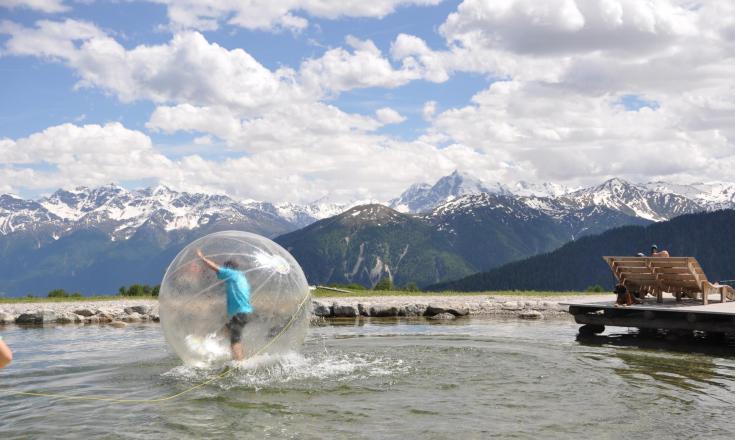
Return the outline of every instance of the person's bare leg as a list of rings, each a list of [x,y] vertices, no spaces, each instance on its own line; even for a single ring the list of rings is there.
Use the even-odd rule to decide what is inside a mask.
[[[238,361],[243,359],[244,357],[244,352],[243,348],[242,343],[238,342],[231,345],[232,354],[233,360],[234,360]]]

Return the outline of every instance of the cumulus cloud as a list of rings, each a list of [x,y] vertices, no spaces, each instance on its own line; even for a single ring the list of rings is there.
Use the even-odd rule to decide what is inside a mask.
[[[514,179],[564,180],[574,184],[616,175],[641,181],[651,177],[691,180],[707,180],[699,174],[704,166],[720,178],[732,179],[735,175],[730,166],[734,161],[735,140],[735,96],[731,78],[735,73],[732,17],[735,11],[733,2],[706,2],[694,8],[688,2],[669,0],[642,2],[631,0],[552,0],[544,3],[528,0],[501,0],[492,2],[464,0],[439,28],[446,41],[446,48],[431,48],[419,37],[403,34],[396,37],[390,50],[393,60],[420,73],[422,78],[443,83],[456,72],[472,72],[486,75],[496,83],[474,96],[470,104],[435,114],[428,136],[438,141],[472,146],[498,158],[503,167],[523,173]],[[621,100],[626,95],[657,102],[658,107],[630,111]],[[435,107],[424,107],[425,118],[435,113]]]
[[[18,8],[25,8],[47,13],[58,13],[67,11],[70,9],[60,0],[0,0],[0,7],[11,8],[9,9]]]
[[[97,87],[114,94],[122,101],[148,100],[161,104],[177,104],[213,108],[228,108],[243,116],[256,115],[282,104],[298,102],[313,102],[326,95],[333,96],[346,90],[369,87],[394,88],[418,78],[419,74],[409,69],[395,69],[372,41],[347,36],[346,41],[353,51],[342,48],[329,49],[321,57],[304,60],[298,71],[285,67],[271,71],[242,49],[229,50],[209,41],[199,32],[183,32],[175,34],[169,42],[157,45],[140,45],[129,50],[91,23],[68,19],[64,21],[39,20],[33,28],[7,21],[0,23],[0,33],[11,35],[4,46],[6,54],[36,56],[65,63],[80,76],[78,87]]]
[[[299,31],[308,26],[308,21],[303,15],[320,18],[335,19],[342,17],[358,17],[381,18],[394,12],[398,7],[412,5],[436,5],[442,0],[374,0],[370,1],[354,0],[345,0],[334,2],[319,0],[254,0],[242,1],[220,0],[150,0],[166,5],[171,25],[176,28],[207,30],[216,30],[221,22],[248,29],[259,30],[272,30],[287,29]]]
[[[198,155],[190,156],[178,161],[176,171],[160,177],[163,182],[174,187],[182,188],[191,187],[194,182],[201,189],[219,189],[240,198],[280,201],[309,202],[330,194],[336,199],[385,200],[393,198],[405,187],[418,181],[433,180],[450,173],[458,167],[487,178],[495,177],[494,173],[486,171],[498,168],[493,159],[470,148],[458,145],[439,150],[432,144],[420,141],[408,142],[397,142],[386,138],[360,137],[352,138],[350,144],[345,144],[339,139],[311,145],[285,148],[277,151],[265,150],[249,155],[217,162],[208,160]]]
[[[376,112],[376,116],[379,121],[385,124],[395,124],[403,122],[407,119],[392,108],[385,107],[377,110]]]
[[[324,112],[317,118],[324,135],[304,139],[304,127],[279,131],[270,129],[266,124],[278,124],[278,115],[247,128],[247,140],[256,144],[245,156],[214,159],[205,154],[193,154],[177,159],[171,159],[158,152],[148,135],[116,123],[101,125],[83,125],[65,124],[51,127],[23,138],[13,139],[0,139],[0,155],[5,159],[0,169],[0,190],[4,192],[20,192],[28,189],[49,191],[60,187],[83,185],[91,186],[109,183],[112,179],[118,182],[144,180],[160,182],[182,190],[223,192],[237,198],[276,201],[309,202],[329,194],[345,199],[370,199],[387,200],[397,195],[397,190],[417,181],[432,180],[449,173],[458,167],[485,177],[496,177],[491,170],[499,168],[495,160],[469,147],[456,144],[442,149],[427,141],[398,142],[388,137],[370,134],[353,127],[351,132],[327,121],[339,119],[343,115],[328,107],[320,109],[303,109],[303,124],[307,124],[309,116],[315,111]],[[381,124],[370,118],[351,122],[364,129]],[[210,141],[203,139],[198,144],[205,144]],[[279,150],[271,147],[280,144]]]
[[[329,49],[321,58],[309,59],[302,63],[300,70],[300,80],[309,89],[333,93],[358,88],[375,87],[394,88],[405,84],[412,80],[420,78],[420,74],[414,69],[409,68],[395,69],[371,40],[360,40],[349,35],[346,39],[347,44],[353,48],[352,52],[342,48]]]
[[[194,105],[215,105],[231,107],[245,113],[260,110],[269,106],[306,98],[293,81],[294,72],[287,68],[271,71],[263,66],[243,49],[228,50],[215,43],[208,42],[203,35],[192,31],[176,34],[168,43],[159,45],[141,45],[129,50],[90,23],[68,19],[62,22],[39,21],[34,29],[7,22],[0,25],[0,32],[10,34],[5,48],[7,54],[40,56],[63,62],[75,70],[80,77],[79,87],[97,87],[113,93],[123,102],[145,99],[158,103],[188,103]]]
[[[388,199],[415,181],[430,181],[459,168],[491,181],[552,180],[575,185],[598,182],[602,178],[699,180],[735,178],[735,52],[735,3],[717,0],[693,5],[683,0],[550,0],[546,3],[529,0],[463,1],[438,29],[445,42],[431,45],[415,35],[397,34],[387,56],[371,41],[347,36],[344,46],[329,49],[294,68],[268,69],[242,49],[227,49],[186,28],[212,29],[224,22],[252,29],[301,29],[308,25],[307,17],[384,16],[403,2],[327,2],[294,0],[290,2],[249,2],[246,8],[231,2],[168,2],[171,21],[179,29],[168,42],[127,48],[92,24],[76,20],[40,21],[33,28],[2,21],[0,32],[8,34],[3,53],[40,57],[65,63],[79,75],[79,87],[98,87],[123,101],[146,100],[156,104],[146,128],[163,133],[192,132],[195,154],[174,161],[159,154],[145,134],[119,126],[96,126],[125,140],[138,152],[133,166],[116,171],[85,150],[84,132],[94,131],[86,126],[56,126],[22,139],[0,139],[0,154],[7,159],[0,171],[0,188],[38,185],[43,179],[59,183],[74,171],[94,181],[100,169],[117,179],[155,178],[179,188],[225,191],[238,197],[270,200],[311,201],[329,192],[347,197]],[[381,126],[402,122],[406,118],[390,107],[377,108],[373,115],[350,114],[328,100],[355,88],[398,88],[418,79],[452,86],[452,76],[459,71],[485,75],[491,84],[474,95],[470,102],[451,108],[433,96],[416,96],[430,128],[413,141],[400,141],[377,131]],[[626,108],[625,96],[656,102],[656,107]],[[44,141],[58,135],[60,156],[55,159]],[[213,160],[204,152],[228,148],[227,159]],[[37,171],[38,160],[53,166],[52,171]]]
[[[77,185],[98,185],[109,182],[113,178],[117,180],[129,180],[147,178],[163,173],[171,167],[171,162],[155,150],[149,137],[141,132],[125,128],[122,124],[116,122],[103,125],[84,125],[64,124],[51,127],[26,137],[14,140],[6,138],[0,140],[0,155],[3,159],[4,166],[0,167],[0,186],[19,188],[42,188],[65,187]],[[23,166],[34,165],[38,170]]]
[[[667,81],[676,78],[681,82],[690,81],[694,63],[718,63],[723,60],[723,50],[732,26],[728,17],[735,13],[735,6],[728,2],[709,2],[698,8],[690,8],[687,2],[664,0],[641,2],[633,0],[552,0],[545,2],[526,0],[505,0],[490,2],[478,0],[464,0],[439,28],[446,41],[447,49],[432,49],[419,37],[402,34],[393,42],[392,58],[414,66],[422,72],[425,79],[444,82],[454,71],[483,73],[497,78],[531,81],[566,82],[589,88],[624,85],[629,78],[642,80],[646,70],[651,78],[646,85],[655,86],[655,73],[665,73]]]
[[[702,170],[722,178],[735,178],[735,174],[730,167],[735,161],[731,128],[729,134],[718,127],[683,125],[682,116],[695,112],[686,94],[678,99],[669,99],[656,109],[644,107],[632,112],[622,104],[619,96],[608,94],[591,96],[572,91],[563,85],[509,81],[493,83],[487,90],[474,96],[471,105],[446,111],[436,116],[433,128],[461,145],[472,145],[539,180],[593,183],[605,177],[621,176],[638,181],[669,176],[703,180]],[[717,123],[730,128],[735,121],[735,113],[730,111],[726,120],[720,119]],[[515,180],[524,179],[528,176],[517,176]]]
[[[200,107],[184,104],[172,107],[162,106],[156,109],[147,124],[148,128],[169,133],[180,131],[203,132],[210,133],[226,141],[230,149],[250,152],[301,147],[308,148],[312,145],[340,142],[346,145],[386,124],[398,122],[396,117],[401,118],[397,113],[393,114],[381,113],[386,120],[380,119],[380,113],[377,118],[344,112],[334,106],[318,102],[285,104],[254,117],[242,118],[238,113],[224,107]]]

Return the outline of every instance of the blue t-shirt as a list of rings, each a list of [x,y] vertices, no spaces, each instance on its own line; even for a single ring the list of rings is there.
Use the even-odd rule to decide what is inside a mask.
[[[252,313],[253,309],[250,303],[250,287],[248,282],[243,273],[237,270],[225,267],[221,267],[217,273],[217,277],[225,281],[227,294],[227,313],[229,318],[238,313]]]

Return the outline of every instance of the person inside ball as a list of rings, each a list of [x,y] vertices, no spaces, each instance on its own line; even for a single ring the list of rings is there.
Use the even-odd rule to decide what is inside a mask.
[[[224,281],[226,286],[227,302],[227,316],[228,320],[226,327],[229,332],[233,360],[242,360],[244,357],[244,351],[241,339],[243,327],[250,319],[253,309],[250,303],[250,287],[246,277],[238,268],[237,263],[231,260],[226,261],[220,266],[208,258],[202,253],[201,249],[197,249],[197,255],[209,268],[216,272],[218,278]]]

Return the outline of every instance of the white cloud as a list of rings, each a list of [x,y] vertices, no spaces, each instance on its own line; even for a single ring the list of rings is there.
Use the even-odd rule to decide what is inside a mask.
[[[0,0],[0,7],[11,8],[9,9],[18,8],[26,8],[47,13],[58,13],[67,11],[70,9],[62,3],[64,2],[60,0]]]
[[[493,159],[469,147],[454,145],[441,149],[426,141],[398,142],[387,137],[369,134],[364,131],[381,125],[378,121],[365,117],[348,120],[349,127],[341,127],[345,114],[329,106],[301,109],[300,126],[280,131],[270,129],[283,119],[277,113],[244,128],[244,135],[251,144],[241,146],[249,153],[234,158],[210,159],[208,154],[194,154],[175,160],[158,153],[150,138],[141,132],[128,129],[118,123],[79,126],[71,124],[55,126],[19,139],[0,139],[0,154],[4,159],[4,165],[0,166],[0,192],[20,192],[30,190],[48,190],[79,185],[100,185],[112,181],[153,180],[184,190],[222,192],[237,198],[276,201],[309,202],[329,194],[346,199],[370,199],[387,200],[396,196],[399,191],[413,182],[436,179],[458,167],[491,179],[498,164]],[[307,130],[311,115],[319,125],[318,129]],[[207,151],[216,146],[206,146]]]
[[[193,139],[193,142],[195,145],[204,146],[212,145],[214,142],[211,136],[200,136]]]
[[[155,177],[171,168],[171,162],[164,156],[155,151],[149,137],[140,132],[128,129],[119,123],[109,123],[105,125],[87,125],[79,126],[69,123],[51,127],[26,137],[15,140],[5,138],[0,140],[0,155],[3,159],[4,166],[0,167],[0,186],[16,188],[42,188],[67,187],[77,185],[99,185],[115,180],[119,181]],[[38,170],[26,167],[33,164]]]
[[[640,181],[667,176],[695,180],[706,180],[702,170],[713,179],[735,179],[735,172],[731,166],[735,161],[731,127],[735,124],[735,101],[725,120],[722,112],[718,123],[727,128],[691,125],[685,121],[698,121],[697,113],[706,110],[702,105],[695,109],[686,93],[679,99],[670,98],[655,110],[645,107],[637,111],[628,111],[620,102],[620,96],[608,94],[592,96],[573,91],[562,85],[505,81],[496,83],[474,97],[471,105],[446,111],[436,116],[433,129],[461,145],[472,146],[499,159],[504,164],[526,174],[511,180],[530,179],[587,183],[598,182],[601,178],[618,176]]]
[[[403,122],[407,119],[392,108],[385,107],[377,110],[376,112],[376,116],[379,121],[385,124],[395,124]]]
[[[317,18],[335,19],[343,17],[358,17],[381,18],[394,12],[398,7],[410,5],[437,5],[441,0],[374,0],[370,1],[356,0],[329,1],[319,0],[254,0],[242,1],[220,0],[151,0],[167,5],[169,18],[173,27],[178,28],[206,30],[216,29],[221,22],[248,29],[269,30],[289,29],[299,31],[308,26],[308,20],[301,15],[305,14]]]
[[[353,141],[353,137],[360,138],[389,122],[361,115],[345,113],[333,106],[318,102],[285,104],[257,116],[244,119],[237,113],[223,107],[198,107],[185,104],[173,107],[157,107],[147,124],[148,128],[165,132],[188,131],[210,133],[226,141],[231,149],[251,152],[301,147],[309,149],[310,145],[337,142],[349,144]]]
[[[291,147],[275,151],[271,150],[259,151],[250,155],[218,162],[209,161],[199,156],[190,156],[179,161],[176,172],[161,176],[163,182],[176,188],[189,187],[196,183],[199,189],[218,189],[240,198],[251,198],[260,200],[310,202],[326,195],[338,195],[337,199],[367,199],[388,200],[409,185],[418,181],[431,180],[450,173],[458,167],[491,179],[494,175],[486,170],[498,168],[490,158],[464,146],[452,146],[441,150],[422,142],[398,143],[385,138],[364,137],[346,145],[340,138],[330,142],[325,138],[322,143],[305,146]]]
[[[391,54],[394,59],[401,60],[404,69],[418,73],[420,77],[429,81],[439,83],[447,81],[453,68],[452,64],[455,57],[451,52],[434,51],[421,39],[411,35],[403,34],[399,34],[391,46]]]
[[[415,181],[429,181],[459,168],[489,180],[554,180],[573,184],[597,182],[604,177],[698,180],[735,179],[735,34],[733,2],[710,1],[691,9],[688,1],[580,0],[497,0],[493,2],[466,0],[438,28],[446,44],[433,48],[419,37],[400,33],[392,43],[389,60],[372,41],[348,37],[345,47],[332,48],[294,68],[269,69],[242,49],[226,49],[195,32],[179,31],[168,42],[127,48],[92,24],[79,21],[41,21],[31,28],[4,21],[0,31],[9,35],[3,53],[35,56],[62,62],[78,73],[80,87],[100,88],[124,101],[145,100],[156,104],[146,128],[166,133],[187,132],[195,133],[191,155],[175,161],[162,156],[146,135],[119,125],[53,127],[20,140],[0,139],[4,167],[0,168],[0,188],[49,186],[123,179],[155,178],[179,188],[225,191],[237,197],[269,200],[309,201],[330,192],[348,197],[389,199]],[[453,109],[429,96],[417,96],[422,115],[432,126],[413,142],[402,142],[377,132],[380,127],[406,119],[391,107],[377,108],[373,116],[348,113],[322,101],[354,88],[397,88],[418,79],[454,86],[450,80],[456,72],[478,73],[496,81],[466,104]],[[251,29],[300,29],[308,25],[307,17],[380,16],[391,12],[400,2],[293,2],[242,3],[218,2],[178,2],[169,8],[172,23],[181,28],[213,28],[225,21]],[[620,101],[626,94],[657,102],[659,107],[628,111]],[[131,163],[113,166],[124,146],[109,138],[119,137],[136,155]],[[88,150],[94,142],[86,140],[93,131],[105,141],[99,158]],[[213,160],[209,152],[227,148],[229,159]]]
[[[322,57],[304,61],[300,68],[300,80],[308,89],[334,93],[357,88],[375,87],[394,88],[405,84],[420,77],[419,73],[411,69],[394,69],[389,60],[383,57],[380,51],[371,40],[360,40],[349,35],[346,39],[347,44],[353,48],[352,52],[342,48],[329,49]]]
[[[422,115],[424,119],[428,121],[432,120],[436,112],[437,108],[437,102],[432,100],[433,101],[429,101],[425,102],[422,108]]]
[[[425,79],[442,83],[455,71],[475,72],[502,78],[510,77],[515,80],[575,83],[576,87],[595,87],[621,84],[629,77],[642,77],[644,70],[651,78],[647,84],[656,85],[655,73],[664,72],[666,76],[684,82],[692,79],[689,73],[696,66],[692,63],[719,63],[727,36],[734,35],[729,19],[735,12],[735,5],[726,1],[704,3],[698,8],[689,8],[686,2],[663,0],[644,2],[633,0],[551,0],[544,2],[529,0],[502,0],[496,1],[464,0],[439,28],[447,43],[447,50],[432,50],[418,37],[400,34],[393,43],[392,56],[419,69]],[[680,68],[688,64],[692,69]]]
[[[429,81],[444,82],[455,72],[472,72],[487,75],[497,82],[474,97],[471,104],[436,114],[427,139],[474,147],[498,159],[501,169],[518,171],[514,179],[564,179],[573,184],[599,181],[601,177],[617,175],[637,180],[652,177],[691,180],[735,178],[731,164],[735,162],[735,89],[731,84],[735,73],[735,28],[731,19],[735,14],[735,3],[723,1],[704,2],[695,8],[687,1],[661,0],[642,2],[631,0],[551,0],[543,3],[530,0],[500,0],[492,2],[465,0],[439,29],[446,40],[446,48],[432,49],[418,37],[402,34],[394,40],[390,55],[406,69],[411,68]],[[626,111],[620,100],[625,95],[639,96],[660,104],[656,110]],[[424,106],[425,118],[435,113],[434,107]],[[709,178],[701,175],[701,169],[708,169]]]
[[[210,43],[198,32],[177,33],[167,44],[147,46],[141,45],[129,50],[91,24],[72,20],[60,22],[39,21],[36,28],[27,28],[8,22],[1,24],[0,31],[11,35],[6,44],[6,54],[40,56],[61,61],[73,68],[81,78],[78,87],[95,86],[111,92],[124,102],[144,99],[159,103],[188,103],[194,105],[218,105],[237,109],[242,113],[256,112],[278,103],[306,99],[306,95],[294,83],[294,72],[288,69],[270,71],[242,49],[228,50],[215,43]]]
[[[168,43],[156,45],[142,45],[128,49],[90,23],[68,19],[60,22],[43,20],[36,23],[36,27],[30,28],[8,21],[0,23],[0,32],[11,35],[5,45],[5,53],[12,55],[29,55],[60,61],[72,68],[81,77],[77,87],[97,87],[114,94],[122,101],[148,100],[160,104],[176,104],[211,108],[222,107],[235,111],[241,116],[259,115],[277,106],[297,102],[313,102],[326,94],[333,96],[349,89],[371,87],[394,88],[418,78],[419,74],[409,69],[395,69],[371,40],[361,40],[348,36],[346,40],[353,50],[338,48],[328,50],[321,57],[305,60],[298,71],[285,67],[271,71],[242,49],[229,50],[209,41],[199,32],[176,33]]]

